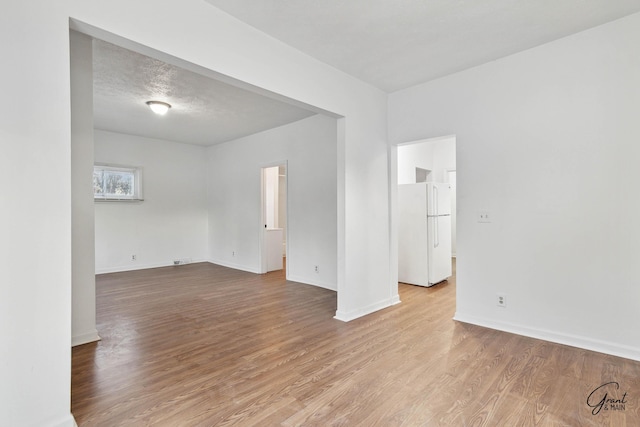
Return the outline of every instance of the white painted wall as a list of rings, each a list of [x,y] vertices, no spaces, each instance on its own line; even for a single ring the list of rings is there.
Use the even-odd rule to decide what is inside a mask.
[[[0,426],[73,426],[70,410],[71,298],[71,193],[70,68],[68,23],[65,8],[50,2],[42,1],[34,3],[13,2],[3,5],[3,12],[0,16],[0,37],[2,41],[2,91],[5,102],[0,103],[0,180],[4,183],[0,205],[0,334],[3,343],[0,349]]]
[[[0,159],[0,179],[16,184],[5,190],[2,200],[9,200],[0,211],[1,234],[0,254],[5,262],[0,270],[0,322],[3,341],[0,370],[0,399],[3,403],[2,424],[17,426],[72,426],[74,421],[70,414],[71,272],[71,177],[69,17],[73,27],[143,53],[164,52],[160,59],[173,63],[187,61],[191,69],[208,70],[226,80],[254,88],[275,97],[285,98],[339,116],[337,164],[337,246],[338,318],[347,320],[397,302],[397,287],[389,266],[389,233],[386,94],[259,32],[200,0],[154,0],[91,2],[79,0],[37,1],[6,3],[0,19],[4,63],[14,65],[3,68],[4,97],[11,100],[0,107],[0,135],[4,152]]]
[[[419,142],[400,146],[397,148],[398,185],[416,183],[416,167],[431,171],[429,178],[433,182],[433,145],[427,142]]]
[[[434,182],[448,182],[448,171],[455,170],[456,168],[456,146],[455,137],[449,137],[441,139],[439,138],[431,142],[433,149]]]
[[[447,182],[449,183],[451,192],[451,213],[452,233],[452,237],[451,241],[452,245],[452,257],[457,257],[457,172],[454,170],[448,172],[448,178]]]
[[[343,119],[338,124],[338,305],[336,317],[342,320],[349,320],[388,306],[398,301],[397,283],[390,270],[389,197],[389,179],[387,157],[387,94],[306,55],[264,34],[200,0],[188,0],[178,5],[167,0],[161,1],[142,0],[133,4],[122,0],[106,3],[89,3],[75,0],[73,4],[74,27],[141,53],[156,55],[160,59],[246,87],[280,99],[284,98]],[[226,42],[212,44],[210,40],[222,40]],[[155,49],[152,53],[145,46]]]
[[[95,271],[94,207],[92,182],[94,150],[93,139],[93,85],[92,62],[92,40],[88,36],[72,31],[70,35],[71,58],[71,159],[72,213],[72,346],[99,340],[96,326]]]
[[[390,95],[390,135],[392,144],[447,134],[457,135],[458,214],[457,319],[469,322],[640,360],[640,323],[640,266],[636,259],[640,249],[640,202],[632,189],[640,177],[637,161],[640,157],[638,107],[640,103],[640,14],[636,14],[546,45]],[[488,210],[493,218],[489,225],[476,222],[477,211]],[[507,308],[496,307],[497,292],[507,293]]]
[[[208,148],[209,242],[211,262],[253,272],[260,272],[260,253],[259,238],[262,231],[260,181],[261,168],[277,163],[287,162],[288,187],[287,198],[288,279],[336,290],[337,286],[337,211],[336,120],[322,115],[316,115],[295,123]],[[319,272],[315,272],[314,266],[319,265]]]
[[[398,179],[398,184],[408,184],[416,182],[416,167],[432,171],[430,177],[429,181],[434,182],[448,182],[448,176],[447,171],[456,169],[456,155],[455,136],[439,138],[425,141],[418,141],[399,146],[397,149]]]
[[[143,167],[143,202],[95,202],[96,273],[112,272],[172,265],[174,260],[189,258],[194,262],[207,260],[207,229],[208,215],[207,211],[205,147],[95,130],[95,162],[102,163]],[[131,256],[135,254],[137,259],[132,261]]]

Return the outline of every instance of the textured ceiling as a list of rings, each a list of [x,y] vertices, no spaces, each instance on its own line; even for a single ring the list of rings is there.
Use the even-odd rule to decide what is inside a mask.
[[[494,60],[601,24],[640,11],[640,0],[377,0],[206,0],[211,4],[262,31],[312,56],[385,91],[392,92]]]
[[[640,0],[322,0],[206,0],[212,5],[310,55],[385,91],[391,92],[469,68],[640,11]],[[231,140],[296,121],[315,113],[244,90],[99,40],[94,40],[94,124],[97,129],[201,145],[211,145]],[[149,100],[166,101],[174,106],[166,116],[156,116],[144,103]]]
[[[224,142],[296,121],[315,113],[241,89],[231,86],[201,75],[119,47],[100,40],[94,40],[93,64],[94,72],[94,126],[98,129],[128,134],[201,145],[211,145]],[[165,116],[159,116],[153,113],[145,103],[150,100],[169,102],[173,106]]]

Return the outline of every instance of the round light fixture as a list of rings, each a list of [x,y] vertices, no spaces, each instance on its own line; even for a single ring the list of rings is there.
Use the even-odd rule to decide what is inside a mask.
[[[171,106],[171,105],[165,102],[157,101],[147,101],[146,104],[150,107],[153,112],[159,115],[163,115],[167,113],[167,112]]]

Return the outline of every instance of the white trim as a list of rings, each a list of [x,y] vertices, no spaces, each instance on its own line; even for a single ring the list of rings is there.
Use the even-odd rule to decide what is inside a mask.
[[[70,413],[64,417],[60,420],[52,421],[45,424],[53,427],[78,427],[78,426],[73,416],[74,415]]]
[[[342,312],[339,310],[336,311],[334,318],[341,321],[348,322],[380,310],[397,304],[401,302],[398,295],[394,296],[394,297],[381,301],[359,309],[348,312]]]
[[[265,273],[261,273],[259,269],[247,267],[243,265],[231,263],[223,260],[208,259],[206,262],[228,268],[230,268],[247,272],[257,274],[263,274]]]
[[[411,145],[421,143],[429,143],[434,142],[451,139],[457,137],[457,136],[454,132],[454,134],[445,135],[443,136],[429,137],[416,140],[407,141],[394,143],[391,143],[392,145],[399,146]]]
[[[398,146],[390,144],[388,144],[387,151],[387,165],[390,172],[388,176],[388,206],[389,218],[388,222],[389,226],[389,271],[390,275],[389,288],[389,294],[390,298],[398,297],[398,261],[398,247],[399,243],[398,236],[398,210],[397,197],[398,175]]]
[[[291,281],[318,287],[333,291],[337,291],[337,284],[321,281],[310,280],[300,276],[296,276],[294,275],[286,278],[287,281]]]
[[[173,266],[179,267],[187,264],[174,265],[173,260],[165,263],[136,264],[136,265],[119,266],[96,269],[96,274],[104,274],[120,272],[140,270]],[[190,262],[190,264],[204,262],[211,262],[205,259],[195,259]]]
[[[101,340],[100,335],[99,337],[98,332],[95,328],[94,330],[87,333],[82,334],[78,335],[72,337],[72,347],[97,341]]]
[[[570,346],[638,361],[640,361],[640,348],[627,346],[577,335],[564,334],[542,329],[532,328],[520,325],[467,315],[456,312],[453,318],[453,320],[524,336]]]

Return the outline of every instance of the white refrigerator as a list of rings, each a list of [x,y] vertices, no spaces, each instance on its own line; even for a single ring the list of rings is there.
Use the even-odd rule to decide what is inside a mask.
[[[399,270],[398,277],[400,282],[422,286],[431,286],[445,280],[452,275],[451,246],[451,199],[449,183],[418,183],[398,185],[398,234],[399,238],[398,257]]]

